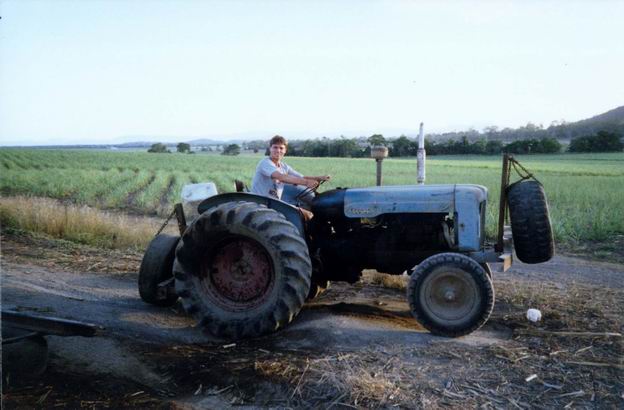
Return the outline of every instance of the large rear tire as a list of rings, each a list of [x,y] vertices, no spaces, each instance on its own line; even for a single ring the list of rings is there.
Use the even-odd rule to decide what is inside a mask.
[[[173,277],[173,272],[172,270],[175,257],[175,250],[180,238],[179,236],[174,236],[163,234],[159,234],[150,242],[142,260],[139,273],[138,283],[139,293],[142,300],[148,303],[158,306],[172,306],[178,299],[177,295],[169,295],[164,299],[158,299],[158,284]]]
[[[427,329],[434,334],[449,337],[459,337],[470,333],[481,327],[488,319],[493,309],[494,303],[494,290],[491,279],[482,266],[472,259],[464,255],[455,253],[442,253],[430,257],[425,260],[414,269],[409,280],[407,295],[412,315]]]
[[[551,259],[554,254],[554,242],[547,201],[542,185],[538,182],[533,180],[523,180],[509,186],[507,191],[514,247],[519,260],[528,264],[533,264],[545,262]]]
[[[306,243],[295,226],[280,213],[257,203],[245,202],[233,202],[219,205],[203,213],[186,231],[176,253],[176,261],[173,268],[176,281],[176,290],[186,311],[194,315],[207,333],[220,338],[232,340],[255,337],[276,331],[291,322],[300,310],[309,291],[312,268]]]

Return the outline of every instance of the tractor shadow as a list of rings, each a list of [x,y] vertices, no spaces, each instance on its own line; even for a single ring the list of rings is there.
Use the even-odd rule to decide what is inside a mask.
[[[405,301],[399,300],[390,292],[385,296],[377,294],[375,298],[357,297],[350,296],[348,301],[335,301],[331,295],[323,296],[320,300],[306,304],[294,322],[286,328],[279,332],[280,337],[273,340],[274,348],[287,349],[318,350],[330,349],[346,351],[369,348],[373,349],[382,346],[425,346],[430,344],[449,343],[477,346],[485,346],[502,342],[511,338],[512,330],[495,324],[485,326],[472,334],[458,338],[447,338],[433,335],[426,330],[413,318]]]

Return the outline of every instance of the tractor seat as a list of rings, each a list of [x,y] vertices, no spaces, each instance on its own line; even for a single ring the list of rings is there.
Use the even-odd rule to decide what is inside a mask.
[[[235,184],[236,192],[249,192],[249,190],[245,183],[244,182],[239,180],[234,180]]]

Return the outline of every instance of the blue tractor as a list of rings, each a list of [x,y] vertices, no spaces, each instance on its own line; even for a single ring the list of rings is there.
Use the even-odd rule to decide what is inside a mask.
[[[488,191],[484,186],[464,184],[444,185],[381,186],[366,188],[339,188],[320,193],[302,191],[282,201],[247,193],[239,184],[238,192],[215,194],[202,201],[197,208],[198,216],[187,225],[180,205],[177,213],[181,236],[157,235],[146,250],[139,276],[139,292],[146,302],[163,306],[173,305],[179,299],[187,312],[194,315],[203,329],[213,336],[231,340],[260,336],[283,328],[295,318],[307,299],[315,298],[331,281],[358,282],[365,268],[398,275],[407,272],[410,276],[406,295],[411,311],[416,320],[432,333],[450,337],[466,335],[482,326],[491,314],[495,300],[490,263],[505,271],[511,266],[513,249],[520,260],[526,263],[541,263],[549,260],[555,254],[547,202],[542,185],[528,174],[514,184],[509,184],[511,164],[518,170],[518,161],[506,155],[503,162],[498,235],[494,244],[486,242],[485,226]],[[309,222],[304,221],[298,207],[308,208],[315,215]],[[504,226],[508,209],[511,227]]]

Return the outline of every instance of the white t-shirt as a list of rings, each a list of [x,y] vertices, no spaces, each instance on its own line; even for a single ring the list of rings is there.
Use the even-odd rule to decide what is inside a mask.
[[[251,192],[256,194],[274,198],[281,199],[284,186],[283,182],[271,178],[272,174],[277,171],[285,175],[293,175],[298,177],[302,177],[304,176],[283,162],[281,162],[279,167],[268,157],[261,160],[258,164],[252,182]]]

